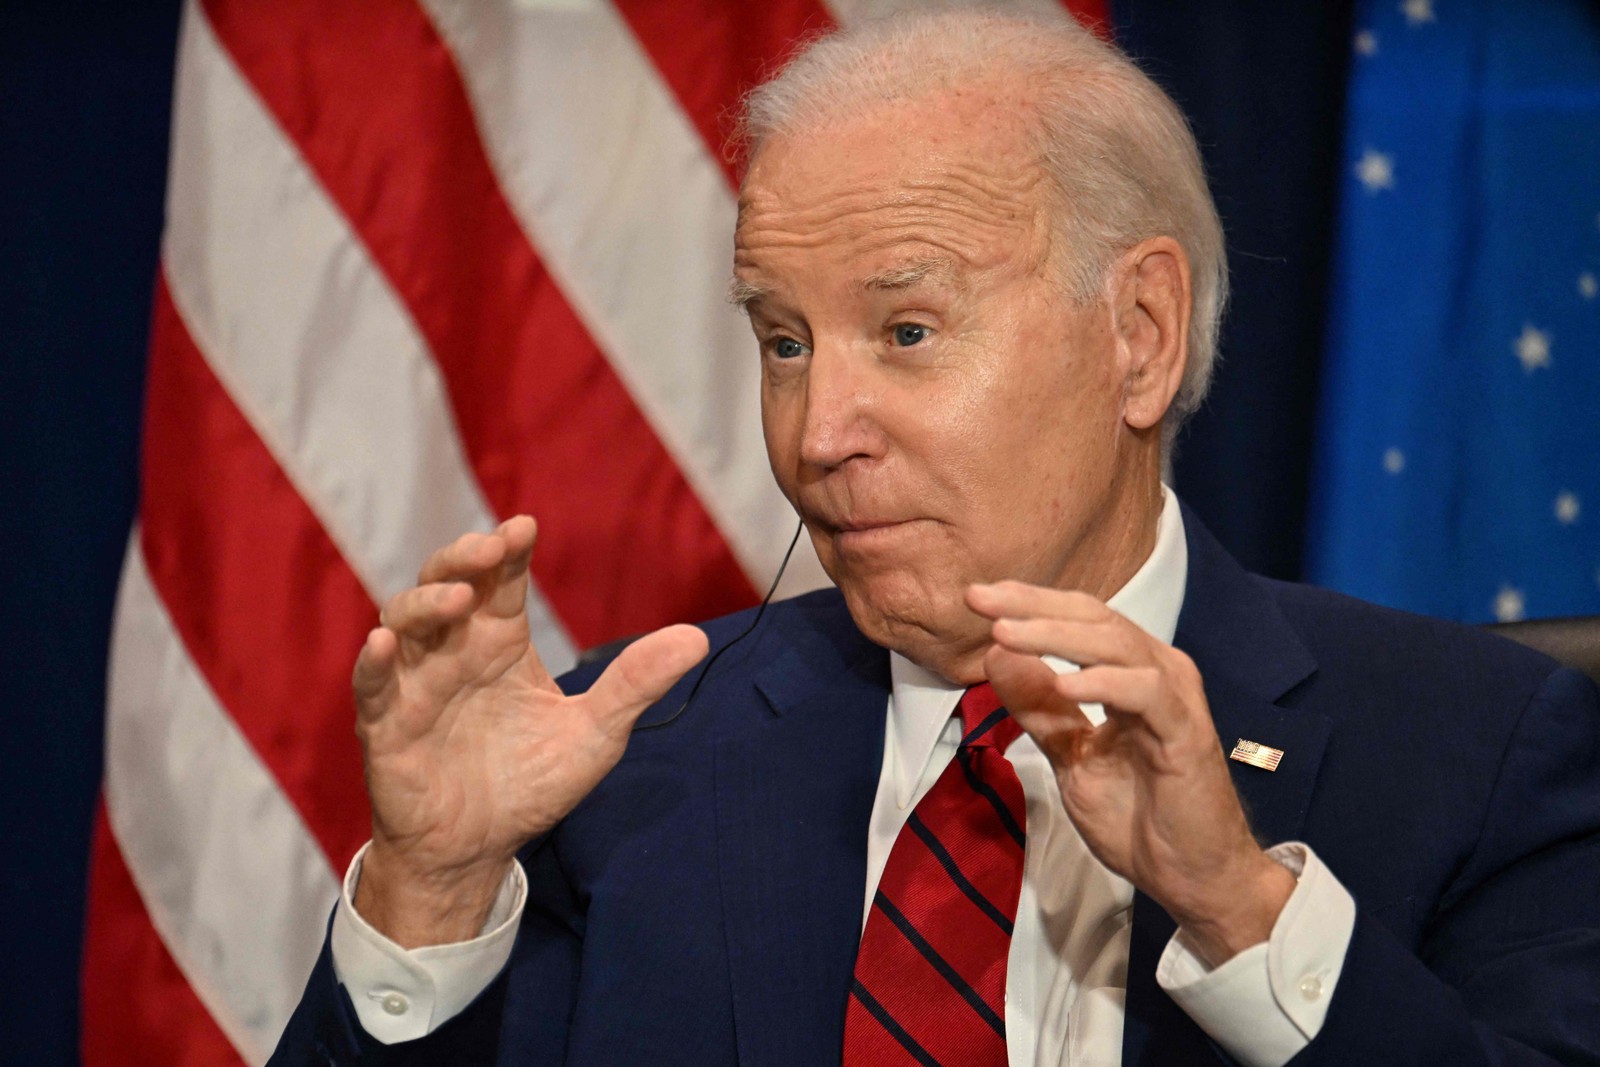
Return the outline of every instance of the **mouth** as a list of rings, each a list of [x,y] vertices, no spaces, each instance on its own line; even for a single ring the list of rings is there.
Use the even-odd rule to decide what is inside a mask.
[[[855,520],[845,521],[829,524],[835,533],[850,533],[863,532],[903,525],[912,520],[889,520]]]
[[[856,519],[832,524],[831,531],[835,545],[842,551],[862,551],[892,544],[918,525],[920,520],[913,519],[901,520],[868,520]]]

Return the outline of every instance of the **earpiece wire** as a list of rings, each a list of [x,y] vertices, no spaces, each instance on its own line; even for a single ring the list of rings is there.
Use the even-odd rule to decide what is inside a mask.
[[[752,634],[759,625],[767,607],[773,597],[795,549],[804,526],[803,521],[798,524],[778,570],[750,625],[742,633],[719,649],[706,662],[682,705],[671,715],[657,722],[635,725],[632,732],[642,732],[671,725],[684,715],[694,700],[715,662],[726,652]]]

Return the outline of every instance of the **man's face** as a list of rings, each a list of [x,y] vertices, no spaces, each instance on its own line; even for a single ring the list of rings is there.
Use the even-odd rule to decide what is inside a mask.
[[[1105,594],[1105,559],[1125,549],[1131,523],[1122,499],[1129,469],[1121,409],[1122,379],[1106,307],[1073,305],[1053,278],[1047,175],[1026,141],[1020,102],[1002,90],[948,95],[886,107],[871,116],[763,144],[743,186],[734,271],[761,348],[765,440],[776,479],[807,525],[820,559],[867,636],[959,682],[977,679],[988,627],[963,605],[966,584],[1008,578]]]

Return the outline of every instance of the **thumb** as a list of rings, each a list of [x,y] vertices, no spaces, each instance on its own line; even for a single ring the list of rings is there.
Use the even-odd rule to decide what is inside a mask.
[[[619,717],[629,726],[645,710],[664,696],[708,651],[708,639],[702,631],[691,625],[674,625],[651,633],[628,645],[598,678],[584,696],[599,718]]]

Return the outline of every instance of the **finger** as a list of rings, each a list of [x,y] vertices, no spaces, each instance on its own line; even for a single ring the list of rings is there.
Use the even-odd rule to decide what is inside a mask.
[[[464,582],[446,582],[415,587],[398,594],[387,602],[380,613],[380,624],[404,639],[426,640],[441,628],[460,620],[470,612],[473,601],[473,588]]]
[[[1077,703],[1101,703],[1107,710],[1140,720],[1161,740],[1175,739],[1184,722],[1180,704],[1167,679],[1158,667],[1093,666],[1074,673],[1059,675],[1054,682],[1055,691],[1061,696]]]
[[[510,618],[524,613],[529,581],[529,567],[533,548],[537,534],[537,526],[532,516],[520,515],[504,521],[492,535],[504,545],[504,553],[490,580],[479,584],[479,591],[488,612],[503,618]]]
[[[425,585],[448,581],[473,581],[499,565],[506,557],[507,543],[497,532],[490,534],[471,532],[462,535],[448,545],[431,554],[423,564],[418,576],[418,585]]]
[[[1120,616],[1097,597],[1080,591],[1051,589],[1017,581],[1008,580],[990,584],[976,583],[968,586],[965,592],[966,603],[974,612],[988,618],[1045,616],[1062,619],[1088,622],[1105,621]]]
[[[509,555],[524,554],[530,553],[537,536],[537,523],[531,515],[520,514],[503,521],[494,532],[504,540]]]
[[[986,675],[1005,707],[1013,712],[1032,710],[1053,711],[1059,710],[1067,703],[1054,689],[1054,672],[1036,656],[1015,653],[996,645],[985,654],[984,665]]]
[[[380,626],[370,631],[356,660],[352,675],[352,686],[355,696],[359,719],[365,722],[377,717],[388,707],[389,698],[397,687],[396,667],[398,660],[399,639],[393,631]]]
[[[683,675],[706,655],[708,648],[707,636],[695,626],[677,625],[653,632],[627,646],[601,675],[584,696],[597,715],[620,720],[629,727],[644,710],[659,700]]]
[[[1057,692],[1054,686],[1055,672],[1035,656],[1017,654],[995,645],[986,653],[984,663],[987,676],[1006,709],[1047,755],[1069,748],[1077,743],[1073,736],[1092,729],[1092,725],[1077,705]]]
[[[1011,651],[1034,656],[1049,655],[1060,657],[1082,666],[1105,664],[1128,666],[1154,665],[1156,661],[1155,648],[1150,637],[1129,621],[1113,613],[1107,620],[1090,622],[1045,618],[1001,618],[992,623],[991,634],[996,643]]]

